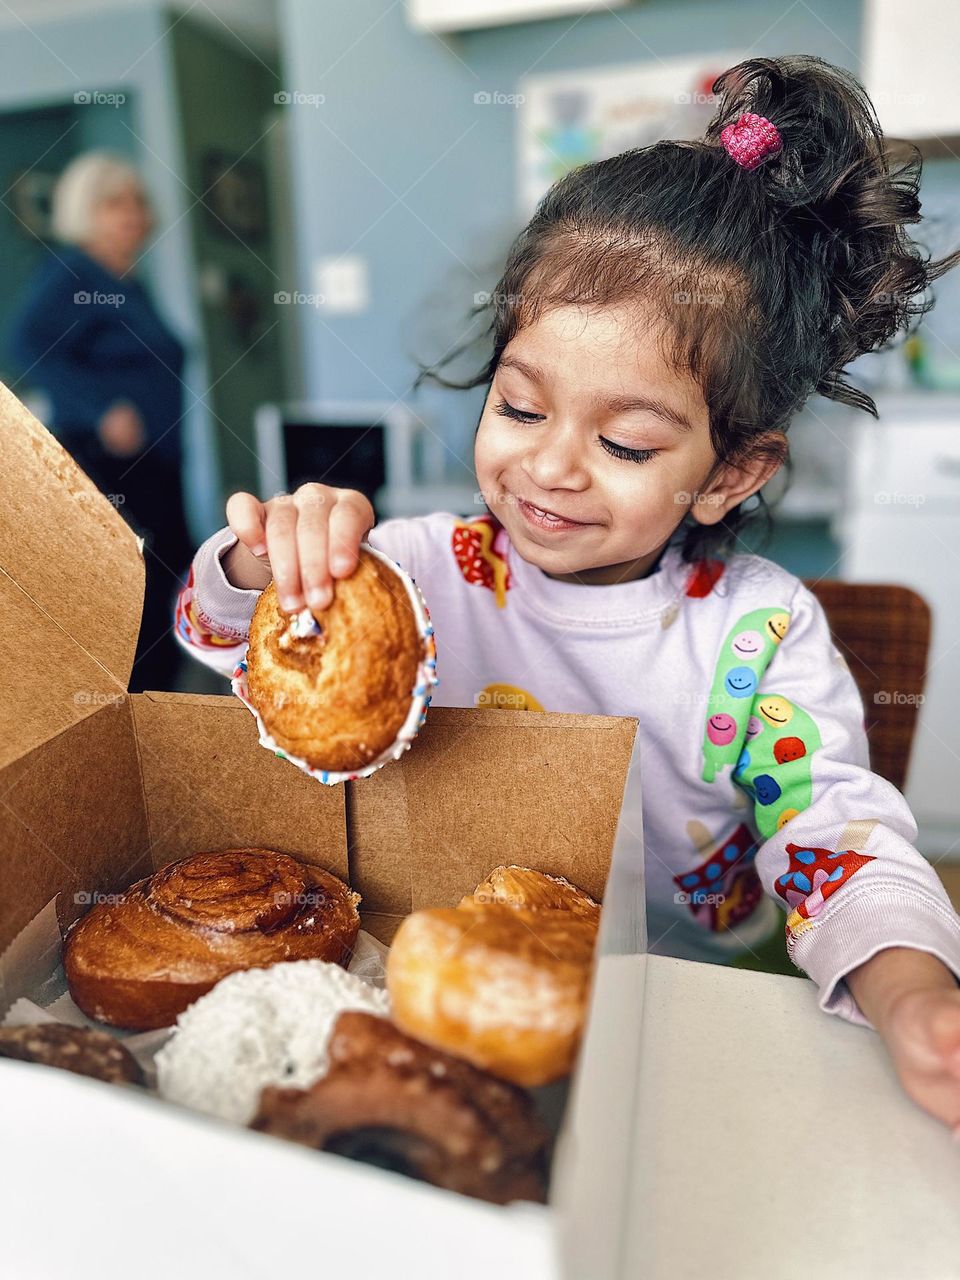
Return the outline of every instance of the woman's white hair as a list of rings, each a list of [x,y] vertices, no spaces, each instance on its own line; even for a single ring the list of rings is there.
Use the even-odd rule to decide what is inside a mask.
[[[105,199],[109,199],[131,185],[138,187],[146,199],[147,194],[140,174],[133,164],[107,151],[89,151],[78,156],[67,165],[56,183],[53,194],[51,223],[53,234],[63,243],[83,245],[92,239],[96,206]]]

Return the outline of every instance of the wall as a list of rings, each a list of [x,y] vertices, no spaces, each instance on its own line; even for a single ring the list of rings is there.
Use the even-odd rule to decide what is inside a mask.
[[[416,369],[414,353],[431,359],[461,338],[474,293],[493,287],[510,240],[520,228],[515,210],[516,112],[508,106],[475,106],[472,95],[483,89],[514,93],[523,73],[615,64],[740,47],[763,53],[807,51],[856,68],[860,34],[860,0],[815,0],[773,13],[764,0],[718,3],[713,0],[651,0],[634,8],[473,32],[445,40],[412,32],[401,3],[388,7],[378,0],[319,5],[313,0],[282,0],[281,18],[286,90],[326,96],[322,106],[292,105],[290,111],[300,278],[294,287],[310,293],[316,258],[353,251],[369,260],[372,301],[364,315],[344,316],[303,309],[303,361],[308,396],[340,398],[406,398]],[[483,396],[479,389],[468,394],[428,390],[422,401],[439,415],[453,465],[469,468],[472,434]]]
[[[183,167],[166,14],[158,7],[63,18],[36,28],[18,23],[5,27],[0,38],[3,55],[3,73],[0,77],[0,112],[68,104],[72,110],[76,91],[124,91],[131,107],[127,120],[110,107],[90,106],[82,110],[99,113],[99,126],[88,116],[84,137],[99,142],[107,138],[138,159],[158,215],[159,229],[142,262],[142,273],[161,310],[188,346],[189,358],[184,377],[187,413],[183,423],[187,451],[187,497],[195,538],[222,522],[222,510],[217,511],[216,459],[213,453],[209,417],[202,403],[206,374],[188,225],[183,219],[193,197],[179,177]]]
[[[209,399],[221,468],[218,497],[220,512],[226,495],[236,488],[256,489],[258,478],[253,432],[253,415],[256,405],[283,397],[283,374],[279,341],[279,308],[274,305],[274,294],[282,288],[275,264],[273,227],[268,224],[265,239],[246,242],[208,212],[209,195],[203,203],[193,204],[187,216],[198,274],[213,277],[222,287],[232,279],[241,284],[259,316],[245,332],[231,324],[224,302],[206,290],[200,300],[205,333],[210,384]],[[210,180],[204,172],[204,155],[219,150],[243,164],[259,165],[266,181],[265,144],[279,114],[273,98],[279,87],[276,68],[259,55],[225,43],[218,33],[185,17],[174,24],[171,33],[183,135],[186,184],[199,195],[205,194]]]

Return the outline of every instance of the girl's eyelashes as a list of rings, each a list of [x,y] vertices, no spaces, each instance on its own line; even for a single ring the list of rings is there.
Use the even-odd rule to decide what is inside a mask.
[[[659,453],[660,449],[635,449],[618,444],[603,437],[599,437],[601,445],[611,456],[636,463],[642,463],[650,460]],[[495,410],[498,414],[522,423],[530,424],[543,421],[546,415],[532,413],[521,410],[500,398],[495,405]]]
[[[648,461],[657,455],[661,450],[657,449],[641,449],[629,448],[608,440],[603,437],[599,437],[601,444],[606,451],[615,457],[639,463]]]
[[[532,423],[542,421],[545,415],[536,414],[523,411],[510,404],[501,398],[497,403],[495,407],[495,411],[504,416],[520,422]]]

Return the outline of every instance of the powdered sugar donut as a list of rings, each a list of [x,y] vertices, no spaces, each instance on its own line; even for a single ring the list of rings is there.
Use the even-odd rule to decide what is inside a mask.
[[[387,994],[332,963],[310,960],[280,963],[267,968],[249,970],[229,976],[180,1015],[174,1035],[156,1056],[158,1090],[164,1098],[227,1120],[246,1125],[256,1112],[262,1087],[269,1084],[306,1087],[322,1076],[327,1068],[327,1043],[334,1023],[342,1010],[358,1010],[385,1017],[390,1006]]]

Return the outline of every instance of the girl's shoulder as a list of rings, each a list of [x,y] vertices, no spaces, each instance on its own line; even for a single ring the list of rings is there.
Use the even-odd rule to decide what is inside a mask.
[[[471,548],[478,554],[489,553],[503,535],[499,523],[490,515],[465,516],[446,511],[411,517],[393,517],[378,523],[370,532],[367,539],[371,545],[389,555],[415,576],[419,567],[436,561],[436,554],[441,548],[455,560],[464,557]]]
[[[752,553],[730,555],[722,560],[701,560],[684,566],[684,596],[691,601],[710,601],[716,609],[742,610],[747,607],[760,608],[778,606],[788,610],[798,594],[807,590],[800,578],[772,560]]]

